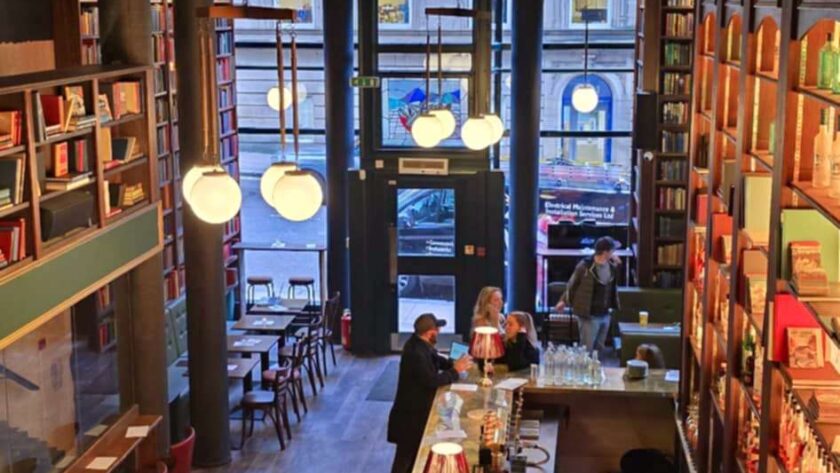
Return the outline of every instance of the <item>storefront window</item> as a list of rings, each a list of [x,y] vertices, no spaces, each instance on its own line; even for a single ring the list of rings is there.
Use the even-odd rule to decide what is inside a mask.
[[[411,0],[378,0],[378,7],[379,23],[381,27],[408,27],[411,23]]]
[[[580,27],[585,27],[588,19],[589,27],[604,27],[609,25],[610,10],[609,7],[610,0],[568,0],[571,6],[569,18],[571,27],[575,28]]]
[[[278,7],[295,9],[297,13],[295,21],[297,25],[314,25],[313,0],[273,0],[278,3]]]

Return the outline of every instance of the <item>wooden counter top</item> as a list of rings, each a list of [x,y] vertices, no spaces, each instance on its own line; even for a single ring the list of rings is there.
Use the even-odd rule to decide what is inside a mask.
[[[428,418],[420,448],[414,466],[413,472],[422,473],[431,445],[443,441],[453,441],[463,446],[470,465],[476,464],[478,456],[478,440],[482,421],[479,415],[482,409],[495,409],[505,423],[513,403],[513,393],[492,388],[479,387],[475,392],[452,391],[450,385],[438,389],[434,403]],[[542,380],[524,385],[527,398],[549,396],[554,397],[579,394],[589,395],[631,397],[674,398],[678,391],[678,383],[664,381],[666,370],[650,370],[648,378],[640,380],[627,380],[623,378],[624,368],[604,368],[605,380],[600,386],[546,385]],[[464,400],[458,421],[459,427],[444,425],[439,416],[438,407],[441,406],[447,393],[456,394]],[[507,373],[503,366],[497,366],[493,379],[495,385],[504,380],[515,377],[527,379],[529,375],[529,370]],[[459,429],[464,431],[467,437],[461,440],[443,439],[439,437],[439,432]],[[543,466],[544,471],[553,471],[554,445],[541,440],[540,444],[548,449],[551,455],[549,463]],[[463,383],[475,384],[481,378],[475,367]],[[539,458],[541,454],[533,451],[533,458]]]

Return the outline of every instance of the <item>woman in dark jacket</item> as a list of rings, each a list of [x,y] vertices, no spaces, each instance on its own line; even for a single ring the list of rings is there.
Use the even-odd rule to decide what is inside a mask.
[[[539,364],[539,352],[537,348],[537,343],[536,334],[532,320],[531,315],[525,312],[511,312],[506,319],[505,332],[505,352],[504,357],[498,361],[507,365],[510,371],[516,371],[528,368],[532,364]]]

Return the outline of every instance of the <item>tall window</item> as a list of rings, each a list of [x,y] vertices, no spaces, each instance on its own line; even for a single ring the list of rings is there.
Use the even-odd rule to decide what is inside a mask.
[[[302,25],[309,26],[314,25],[314,17],[313,0],[274,0],[279,7],[293,9],[297,11],[296,19],[295,20],[298,26]]]
[[[582,74],[572,79],[565,87],[562,96],[562,117],[563,129],[571,131],[605,131],[612,130],[612,93],[609,86],[603,79],[596,75],[590,75],[586,79]],[[574,162],[592,164],[605,164],[611,162],[611,139],[584,138],[580,139],[568,140],[568,146],[563,146],[567,159]],[[591,113],[580,113],[572,105],[572,94],[576,87],[584,83],[588,83],[596,88],[599,99],[597,107]]]
[[[397,28],[410,26],[411,22],[411,0],[378,0],[378,11],[380,27],[388,28],[393,27]]]
[[[586,22],[586,18],[584,14],[584,10],[593,10],[598,12],[595,14],[590,14],[589,19],[589,27],[602,28],[610,25],[610,0],[565,0],[570,2],[570,9],[569,20],[570,26],[574,28],[585,27]]]

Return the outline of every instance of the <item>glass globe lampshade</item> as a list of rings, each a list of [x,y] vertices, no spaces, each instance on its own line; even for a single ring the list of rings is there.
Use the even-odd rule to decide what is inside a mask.
[[[197,165],[190,169],[184,176],[182,182],[182,192],[184,199],[188,204],[192,205],[192,200],[191,196],[193,188],[198,179],[205,173],[210,171],[222,169],[217,165],[203,164],[201,165]]]
[[[290,162],[275,162],[268,167],[261,177],[260,182],[260,193],[265,202],[272,206],[273,206],[273,194],[275,186],[280,178],[287,172],[297,169],[296,168],[295,164]]]
[[[323,191],[318,181],[311,172],[300,170],[287,171],[277,182],[272,193],[273,205],[280,215],[288,220],[298,222],[310,219],[318,212],[323,202]]]
[[[223,170],[205,172],[196,180],[191,193],[191,207],[196,216],[207,223],[220,224],[231,220],[238,212],[241,206],[242,198],[241,191],[236,181]]]
[[[482,150],[490,145],[493,134],[493,130],[490,124],[483,118],[478,118],[474,117],[467,120],[462,127],[461,132],[461,138],[467,148],[474,150]]]
[[[454,133],[456,126],[456,121],[452,112],[446,108],[431,110],[430,114],[437,118],[440,123],[442,131],[441,136],[441,141],[447,139]]]
[[[411,126],[411,135],[417,145],[426,148],[430,148],[439,144],[442,138],[443,132],[443,128],[441,123],[436,116],[429,113],[425,113],[416,117]]]
[[[269,89],[267,96],[267,102],[270,108],[276,111],[280,111],[280,93],[278,87],[273,87]],[[282,92],[283,94],[283,103],[284,109],[288,109],[292,104],[292,92],[288,87],[284,87]],[[300,89],[297,94],[300,95]]]
[[[575,109],[576,110],[581,113],[590,113],[598,106],[598,95],[595,87],[590,84],[585,83],[579,85],[573,90],[572,97],[572,104]]]
[[[495,144],[499,142],[502,138],[504,134],[504,126],[501,120],[497,115],[493,114],[487,114],[483,116],[485,121],[489,124],[493,132],[491,139],[490,145]]]
[[[298,104],[302,103],[308,96],[308,90],[304,83],[300,81],[298,81],[297,88],[297,100]]]

